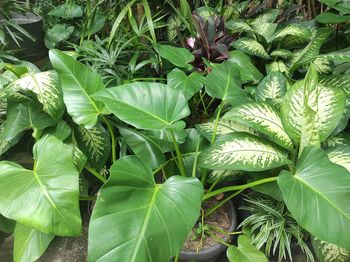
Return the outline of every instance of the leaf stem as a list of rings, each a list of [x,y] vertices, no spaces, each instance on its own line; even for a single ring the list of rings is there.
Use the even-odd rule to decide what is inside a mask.
[[[263,179],[249,183],[242,185],[230,186],[226,187],[207,193],[203,196],[203,200],[205,200],[217,195],[221,193],[223,193],[231,191],[242,190],[258,185],[271,182],[276,181],[278,177],[277,176],[275,177],[271,177]]]
[[[99,173],[99,172],[92,168],[88,166],[85,166],[85,169],[88,170],[88,171],[102,182],[104,183],[107,182],[107,179]]]
[[[186,174],[184,166],[181,152],[180,152],[178,144],[175,137],[174,131],[171,129],[170,128],[170,132],[173,142],[177,156],[178,160],[177,162],[178,162],[179,169],[182,176],[186,176]]]
[[[211,141],[211,145],[212,144],[215,142],[217,133],[217,129],[219,120],[221,113],[224,103],[224,101],[222,101],[219,106],[214,125],[213,133]]]
[[[110,134],[111,140],[112,156],[112,162],[114,163],[116,160],[116,144],[113,128],[110,124],[106,117],[102,116],[102,119],[103,121],[106,125]]]
[[[207,211],[204,216],[208,216],[223,205],[228,201],[239,194],[243,191],[244,191],[244,189],[240,189],[242,190],[239,190],[229,196]]]

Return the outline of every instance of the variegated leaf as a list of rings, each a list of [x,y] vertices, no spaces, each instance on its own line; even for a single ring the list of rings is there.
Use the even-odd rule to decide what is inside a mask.
[[[270,57],[269,55],[261,44],[252,38],[246,37],[242,37],[235,41],[232,45],[233,47],[246,53],[252,55],[260,57],[265,59],[269,59]]]
[[[350,134],[349,134],[345,132],[342,132],[334,136],[329,137],[324,143],[324,146],[328,148],[336,147],[339,145],[345,145],[350,146]]]
[[[234,180],[239,179],[245,174],[243,171],[235,170],[212,170],[209,174],[206,181],[209,183],[213,183],[217,180],[219,180],[221,182],[226,181],[230,181]]]
[[[109,135],[108,134],[102,125],[99,124],[89,129],[82,126],[77,126],[75,129],[75,137],[78,145],[82,152],[86,155],[91,166],[98,170],[102,169],[108,159],[111,148]]]
[[[231,20],[225,23],[226,28],[228,28],[232,33],[241,32],[246,32],[253,33],[254,31],[244,20],[240,19],[233,19],[235,20]]]
[[[278,60],[271,63],[265,65],[266,69],[266,71],[268,74],[272,72],[276,72],[287,73],[288,71],[288,69],[284,62],[282,60]]]
[[[294,141],[299,142],[301,137],[302,128],[305,123],[304,117],[305,111],[305,100],[308,100],[308,105],[316,114],[316,121],[315,119],[316,126],[314,127],[317,131],[321,142],[325,140],[337,125],[343,114],[345,106],[345,97],[344,93],[341,89],[318,86],[313,90],[310,90],[309,93],[304,93],[303,83],[300,81],[293,85],[287,92],[282,103],[281,109],[282,121],[287,132]]]
[[[287,152],[267,141],[253,135],[246,133],[234,133],[220,138],[211,146],[202,152],[198,160],[199,165],[205,168],[223,170],[221,169],[232,170],[257,171],[267,170],[281,166],[289,163]]]
[[[300,37],[298,38],[308,39],[312,36],[311,31],[306,27],[301,25],[295,24],[290,24],[285,27],[280,29],[271,37],[270,41],[278,41],[283,39],[287,36]]]
[[[319,58],[323,58],[329,60],[340,62],[350,62],[350,49],[348,48],[341,50],[334,51],[336,52],[332,52],[325,54],[323,54],[318,56]]]
[[[315,59],[318,54],[319,56],[319,51],[324,42],[328,39],[329,35],[333,32],[330,28],[325,27],[318,30],[315,35],[312,39],[310,43],[293,58],[292,64],[290,68],[290,72],[292,72],[299,67],[304,64],[306,64],[310,62]]]
[[[262,36],[267,42],[271,38],[275,31],[278,25],[277,23],[267,23],[262,22],[260,23],[256,23],[252,24],[252,26],[255,32],[256,33]]]
[[[273,51],[270,54],[271,57],[280,57],[285,59],[288,58],[293,57],[294,54],[290,51],[285,49],[277,49]]]
[[[286,77],[280,72],[272,72],[266,76],[261,82],[259,82],[255,95],[257,101],[271,101],[275,104],[279,104],[284,96],[284,95],[286,91]]]
[[[279,10],[277,9],[268,9],[258,14],[258,16],[256,16],[252,22],[252,24],[267,23],[271,23],[275,21],[279,13]]]
[[[337,145],[337,146],[327,149],[326,151],[330,160],[334,163],[335,163],[344,167],[350,172],[350,146],[348,145]]]
[[[232,121],[227,119],[223,119],[221,118],[218,122],[216,134],[217,137],[223,136],[229,134],[236,132],[245,132],[254,134],[254,130],[235,121]],[[195,125],[196,129],[202,134],[200,135],[204,136],[207,140],[211,141],[214,130],[215,123],[215,119],[212,119],[205,123]]]
[[[228,119],[242,124],[255,129],[260,132],[268,136],[270,140],[281,146],[290,150],[293,148],[292,140],[288,136],[283,127],[282,122],[278,113],[273,107],[266,103],[249,103],[234,108],[230,111],[224,115],[224,119]]]
[[[332,63],[328,59],[321,57],[317,57],[313,62],[314,66],[315,66],[318,73],[321,74],[330,74],[332,71]]]
[[[34,74],[27,74],[13,82],[7,87],[17,91],[21,90],[24,91],[28,90],[36,94],[39,101],[43,106],[43,110],[54,118],[59,118],[62,114],[65,107],[63,102],[63,98],[61,89],[59,85],[58,77],[55,71],[48,71]]]
[[[350,76],[348,75],[329,75],[325,76],[321,76],[319,80],[319,84],[322,86],[330,88],[340,88],[345,92],[347,97],[350,97]]]

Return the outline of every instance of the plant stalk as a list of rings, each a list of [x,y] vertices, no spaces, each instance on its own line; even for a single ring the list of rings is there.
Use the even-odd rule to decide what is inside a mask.
[[[106,117],[102,116],[102,119],[103,121],[106,125],[108,129],[111,139],[112,155],[112,162],[114,163],[116,160],[116,144],[113,128],[110,124]]]
[[[180,172],[180,173],[182,176],[186,176],[186,173],[183,162],[182,155],[179,148],[178,144],[175,137],[174,131],[171,129],[170,128],[170,133],[172,138],[176,153],[178,160],[178,164]]]

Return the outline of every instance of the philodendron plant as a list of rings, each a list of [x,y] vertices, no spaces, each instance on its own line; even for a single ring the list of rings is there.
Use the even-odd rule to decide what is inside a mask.
[[[98,74],[61,51],[50,50],[50,59],[55,71],[39,72],[32,68],[7,65],[6,84],[1,90],[7,102],[7,115],[3,127],[1,146],[2,153],[18,141],[26,130],[33,130],[34,145],[33,149],[34,165],[30,170],[10,161],[0,161],[0,226],[15,220],[14,236],[15,240],[14,261],[35,261],[44,251],[55,236],[78,236],[82,230],[78,201],[88,198],[80,188],[85,176],[90,179],[92,175],[99,179],[99,188],[89,225],[88,261],[168,261],[177,256],[187,236],[200,216],[202,202],[223,193],[231,192],[219,205],[246,189],[251,187],[267,194],[279,193],[298,223],[317,238],[350,249],[350,236],[346,233],[350,227],[350,211],[347,204],[350,199],[350,175],[348,169],[349,149],[344,145],[338,145],[337,139],[330,139],[344,115],[346,94],[342,89],[331,86],[332,78],[319,78],[312,64],[305,78],[287,87],[288,78],[278,73],[279,85],[271,85],[270,79],[261,82],[254,98],[242,88],[242,82],[261,80],[261,75],[245,54],[235,50],[227,61],[214,66],[207,76],[175,69],[168,74],[167,84],[152,82],[133,82],[113,87],[106,87]],[[237,247],[229,244],[227,255],[230,261],[267,261],[266,256],[252,245],[247,235],[240,235]],[[195,129],[191,120],[195,116],[193,99],[200,97],[204,107],[209,107],[203,99],[204,92],[214,100],[220,102],[213,120],[203,123],[197,119]],[[170,61],[189,71],[194,57],[187,49],[177,56],[169,52],[173,48],[164,46],[157,50]],[[245,170],[246,184],[223,187],[217,186],[224,176],[232,176]],[[321,148],[333,144],[325,151]]]

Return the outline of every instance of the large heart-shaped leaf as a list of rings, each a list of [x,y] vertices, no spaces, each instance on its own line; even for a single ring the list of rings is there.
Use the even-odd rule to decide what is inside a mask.
[[[47,135],[39,140],[34,146],[33,152],[35,160],[33,170],[26,169],[16,163],[5,161],[0,162],[0,213],[7,217],[17,221],[23,224],[37,229],[43,232],[63,236],[75,236],[80,234],[81,228],[81,221],[79,207],[79,175],[73,163],[73,152],[71,147],[64,144],[54,136]]]
[[[140,129],[153,129],[160,130],[160,129],[176,127],[183,128],[185,123],[181,122],[176,122],[191,114],[185,96],[179,91],[159,83],[136,82],[106,89],[97,93],[93,97],[97,100],[102,101],[111,112],[123,121]]]
[[[285,165],[289,163],[288,154],[283,150],[269,142],[252,135],[245,133],[232,133],[234,134],[227,135],[220,138],[210,147],[202,152],[198,160],[199,166],[211,169],[216,169],[220,170],[225,169],[234,170],[257,171],[266,170]]]
[[[89,261],[110,261],[116,258],[121,261],[135,262],[168,261],[179,251],[187,235],[191,230],[199,215],[203,192],[202,184],[195,178],[172,176],[163,184],[156,184],[151,169],[134,156],[129,156],[116,161],[112,166],[110,171],[111,175],[108,181],[100,191],[92,216],[89,229]]]
[[[97,102],[90,96],[96,92],[105,89],[101,76],[70,56],[58,50],[50,50],[49,56],[53,67],[57,72],[62,85],[63,97],[68,112],[72,117],[75,123],[79,125],[84,125],[87,127],[91,127],[95,125],[97,121],[98,115],[102,113],[103,109],[103,105],[101,102]]]
[[[47,127],[55,125],[56,121],[47,114],[43,112],[38,105],[30,102],[28,103],[9,103],[7,109],[7,118],[4,123],[4,127],[3,138],[5,141],[9,141],[15,138],[25,130],[32,129],[36,132],[38,130],[42,130]]]
[[[54,236],[53,234],[46,234],[36,229],[17,223],[15,228],[14,237],[14,250],[13,252],[14,262],[34,262],[38,260],[40,256],[44,253],[51,241],[53,240]]]
[[[233,108],[232,110],[225,114],[224,119],[228,119],[242,124],[255,129],[264,134],[269,135],[270,140],[285,148],[289,149],[293,148],[292,140],[288,136],[283,127],[282,122],[278,113],[273,107],[266,103],[249,103]]]
[[[255,95],[257,101],[271,101],[275,104],[276,104],[280,103],[286,91],[286,77],[280,72],[271,72],[261,81],[259,82]]]
[[[110,153],[111,147],[109,134],[102,125],[99,124],[95,126],[90,128],[86,128],[83,126],[77,126],[75,129],[75,136],[77,143],[84,154],[86,155],[91,166],[98,170],[102,169],[108,159]]]
[[[227,252],[227,256],[230,262],[266,262],[268,261],[266,257],[263,252],[262,252],[253,245],[250,240],[248,236],[242,235],[241,234],[238,238],[238,247],[232,245],[228,247]]]
[[[176,68],[170,72],[167,76],[167,85],[182,92],[185,96],[187,100],[188,100],[197,92],[201,89],[204,84],[204,79],[203,75],[199,74],[198,72],[194,72],[187,76],[184,72],[179,69]]]
[[[241,89],[240,72],[238,69],[238,65],[229,61],[226,61],[214,67],[212,71],[208,74],[205,80],[205,84],[206,84],[205,88],[207,92],[211,97],[218,98],[231,103],[232,104],[237,105],[237,104],[245,101],[246,97],[246,93]]]
[[[350,235],[345,233],[349,231],[350,227],[350,210],[349,206],[350,196],[350,173],[343,167],[335,164],[330,161],[325,152],[316,147],[307,147],[304,150],[297,164],[295,175],[288,171],[283,171],[278,178],[278,184],[282,192],[284,200],[288,208],[298,223],[312,234],[321,239],[349,249],[350,247]]]
[[[47,72],[35,73],[29,73],[13,82],[7,87],[16,91],[26,91],[28,90],[36,94],[39,101],[43,106],[43,110],[54,118],[58,118],[62,115],[65,108],[63,101],[61,88],[59,85],[57,73],[53,71],[45,71]]]

